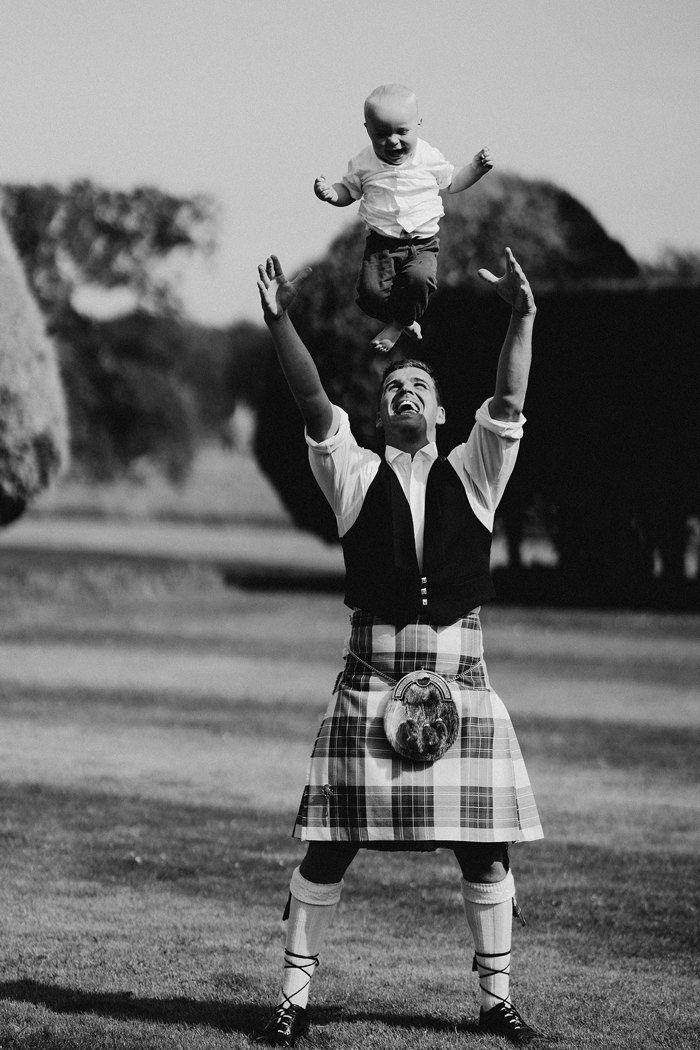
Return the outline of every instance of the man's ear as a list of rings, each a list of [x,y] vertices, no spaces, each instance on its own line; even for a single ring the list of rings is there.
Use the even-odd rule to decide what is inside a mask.
[[[441,425],[445,423],[446,419],[446,415],[444,407],[441,404],[438,408],[436,418],[436,424]]]
[[[378,412],[376,417],[375,426],[377,429],[381,429],[382,425],[381,414]]]

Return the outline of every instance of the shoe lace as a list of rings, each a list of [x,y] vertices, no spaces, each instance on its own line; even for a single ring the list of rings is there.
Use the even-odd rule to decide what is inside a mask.
[[[501,1003],[501,1012],[504,1019],[511,1023],[514,1028],[519,1029],[523,1029],[527,1027],[512,1003],[506,1000]]]

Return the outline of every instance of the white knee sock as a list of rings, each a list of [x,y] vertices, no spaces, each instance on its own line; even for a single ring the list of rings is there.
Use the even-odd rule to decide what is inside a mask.
[[[279,1005],[293,1005],[305,1008],[307,1004],[311,979],[318,964],[318,954],[339,902],[343,883],[325,884],[313,883],[305,879],[297,867],[293,872],[290,884],[291,899],[289,909],[282,990]]]
[[[462,880],[462,894],[467,921],[474,941],[475,953],[481,991],[481,1005],[484,1010],[490,1009],[500,1002],[509,1001],[511,935],[512,925],[512,901],[514,894],[514,882],[512,873],[508,872],[505,879],[496,883],[472,883]]]

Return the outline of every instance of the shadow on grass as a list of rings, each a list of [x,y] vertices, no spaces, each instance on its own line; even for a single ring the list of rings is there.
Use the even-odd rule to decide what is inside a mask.
[[[269,1004],[230,1004],[214,1001],[199,1001],[181,997],[166,999],[138,998],[129,992],[90,992],[29,980],[0,982],[0,1001],[12,1001],[42,1006],[56,1013],[93,1014],[120,1020],[152,1022],[166,1024],[200,1025],[215,1028],[227,1033],[236,1032],[253,1036],[269,1019],[271,1008]],[[378,1022],[392,1028],[429,1030],[437,1032],[477,1032],[476,1021],[457,1024],[446,1019],[418,1013],[393,1013],[386,1010],[348,1009],[322,1005],[311,1008],[309,1014],[312,1025],[322,1027],[331,1023]]]
[[[17,1001],[45,1007],[56,1013],[95,1014],[118,1019],[151,1021],[164,1023],[208,1025],[226,1031],[247,1031],[255,1026],[256,1019],[263,1016],[264,1011],[251,1007],[239,1008],[219,1002],[196,1001],[182,997],[168,999],[138,998],[128,991],[110,993],[102,992],[90,992],[29,980],[0,982],[0,999]]]

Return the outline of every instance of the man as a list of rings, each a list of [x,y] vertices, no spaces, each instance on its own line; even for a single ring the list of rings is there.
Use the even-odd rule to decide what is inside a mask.
[[[536,307],[529,283],[509,248],[505,273],[499,278],[484,269],[478,272],[512,308],[510,322],[498,363],[494,396],[479,409],[469,439],[443,459],[437,456],[436,431],[446,418],[438,387],[428,366],[418,360],[390,364],[381,383],[377,421],[385,440],[384,458],[356,444],[346,414],[327,398],[314,363],[286,313],[309,269],[288,281],[275,255],[258,268],[261,303],[285,376],[304,420],[312,471],[335,512],[346,564],[346,602],[353,611],[344,667],[316,741],[294,834],[308,844],[306,856],[291,878],[282,993],[277,1009],[259,1039],[276,1045],[291,1046],[308,1025],[306,1006],[320,948],[340,897],[344,873],[359,849],[452,849],[461,868],[464,909],[473,940],[481,994],[479,1029],[523,1045],[541,1038],[519,1015],[509,998],[510,948],[514,893],[507,843],[541,838],[542,832],[527,774],[507,711],[487,680],[478,614],[481,603],[493,596],[489,559],[494,512],[513,467],[521,434]],[[409,693],[417,703],[399,706]],[[454,740],[447,736],[453,722],[457,730]]]

